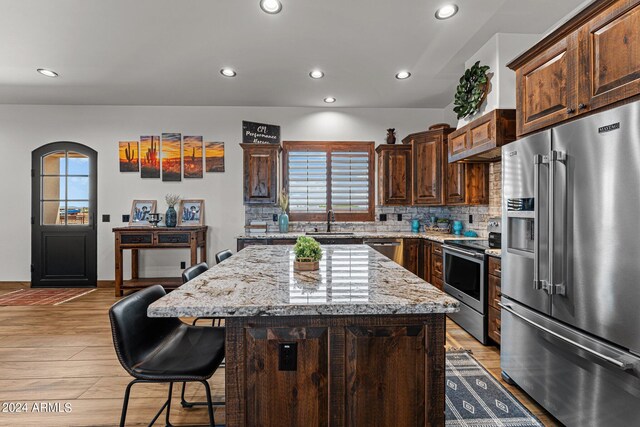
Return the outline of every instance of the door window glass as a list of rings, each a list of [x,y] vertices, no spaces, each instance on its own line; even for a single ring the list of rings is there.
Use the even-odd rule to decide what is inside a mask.
[[[89,225],[89,198],[90,194],[89,165],[89,157],[75,152],[53,152],[42,157],[41,174],[41,193],[40,197],[41,207],[41,223],[45,225]]]

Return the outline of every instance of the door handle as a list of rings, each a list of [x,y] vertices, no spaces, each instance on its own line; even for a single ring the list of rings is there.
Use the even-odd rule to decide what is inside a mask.
[[[622,361],[609,356],[605,355],[586,346],[551,330],[529,319],[513,310],[512,306],[501,303],[497,303],[501,308],[523,321],[532,326],[566,343],[578,348],[623,370],[630,370],[634,369],[634,364],[627,361]]]
[[[539,262],[540,240],[539,238],[540,234],[540,217],[539,213],[540,199],[540,168],[544,161],[545,160],[543,156],[538,154],[534,156],[534,197],[535,195],[534,203],[534,267],[533,286],[535,290],[540,290],[543,288],[543,284],[539,277]]]
[[[548,261],[549,272],[548,283],[546,290],[550,295],[566,295],[566,288],[564,284],[554,284],[555,272],[555,259],[554,255],[555,249],[555,195],[556,163],[563,163],[566,159],[565,153],[553,150],[549,156],[549,201],[548,205],[549,209],[549,238]]]
[[[453,246],[444,245],[443,248],[449,251],[454,253],[466,255],[471,257],[478,258],[478,254],[477,253],[461,249],[452,247]]]

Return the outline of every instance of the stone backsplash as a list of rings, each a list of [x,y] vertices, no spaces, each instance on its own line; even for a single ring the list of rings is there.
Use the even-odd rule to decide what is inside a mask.
[[[501,213],[501,162],[490,163],[489,186],[489,205],[479,206],[451,206],[429,207],[401,206],[376,206],[375,222],[338,222],[332,223],[332,230],[339,231],[374,232],[379,231],[390,232],[411,231],[411,220],[416,218],[420,220],[422,224],[428,224],[431,216],[462,221],[465,230],[472,230],[477,232],[480,237],[487,237],[487,223],[490,217],[499,217]],[[267,222],[269,232],[278,232],[278,223],[273,221],[273,215],[281,212],[277,206],[245,206],[245,225],[254,220],[261,220]],[[321,231],[326,229],[326,221],[314,222],[303,221],[290,223],[290,231],[310,231],[316,228]],[[387,214],[387,221],[380,221],[380,214]],[[402,219],[398,221],[398,214],[402,214]],[[473,222],[469,221],[471,215]]]

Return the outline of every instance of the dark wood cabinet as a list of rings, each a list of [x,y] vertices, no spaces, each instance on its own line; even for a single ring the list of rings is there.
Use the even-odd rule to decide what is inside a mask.
[[[378,197],[380,205],[411,205],[412,176],[412,155],[410,146],[390,144],[377,146],[376,151],[378,154]]]
[[[412,134],[403,140],[412,146],[413,164],[413,205],[422,206],[435,206],[445,204],[445,185],[446,177],[443,173],[446,169],[446,164],[444,161],[446,135],[452,131],[449,127]]]
[[[640,0],[596,0],[507,66],[516,71],[517,97],[517,134],[522,135],[560,123],[602,108],[615,105],[640,95]]]
[[[403,267],[408,270],[414,274],[418,275],[419,265],[420,239],[403,239]]]
[[[419,256],[418,265],[418,276],[427,282],[431,282],[431,242],[427,240],[420,240]]]
[[[488,266],[488,303],[489,307],[488,318],[488,335],[495,343],[500,344],[500,337],[501,327],[500,320],[501,310],[499,304],[501,297],[501,258],[489,257]]]
[[[455,162],[462,161],[467,162],[486,162],[497,161],[501,159],[501,146],[516,140],[516,110],[510,109],[495,109],[451,133],[448,137],[448,162]]]
[[[240,144],[243,150],[243,160],[244,176],[243,185],[244,205],[259,204],[275,205],[278,199],[278,162],[281,149],[278,144]]]
[[[431,283],[440,290],[444,290],[443,281],[443,265],[442,244],[433,242],[431,244]]]

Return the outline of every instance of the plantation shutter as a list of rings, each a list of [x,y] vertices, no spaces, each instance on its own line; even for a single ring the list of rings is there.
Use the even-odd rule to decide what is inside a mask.
[[[337,221],[370,221],[374,219],[373,190],[373,143],[363,142],[294,142],[288,141],[283,144],[285,163],[284,167],[285,183],[289,196],[289,212],[291,221],[325,221],[329,210],[333,210]]]

